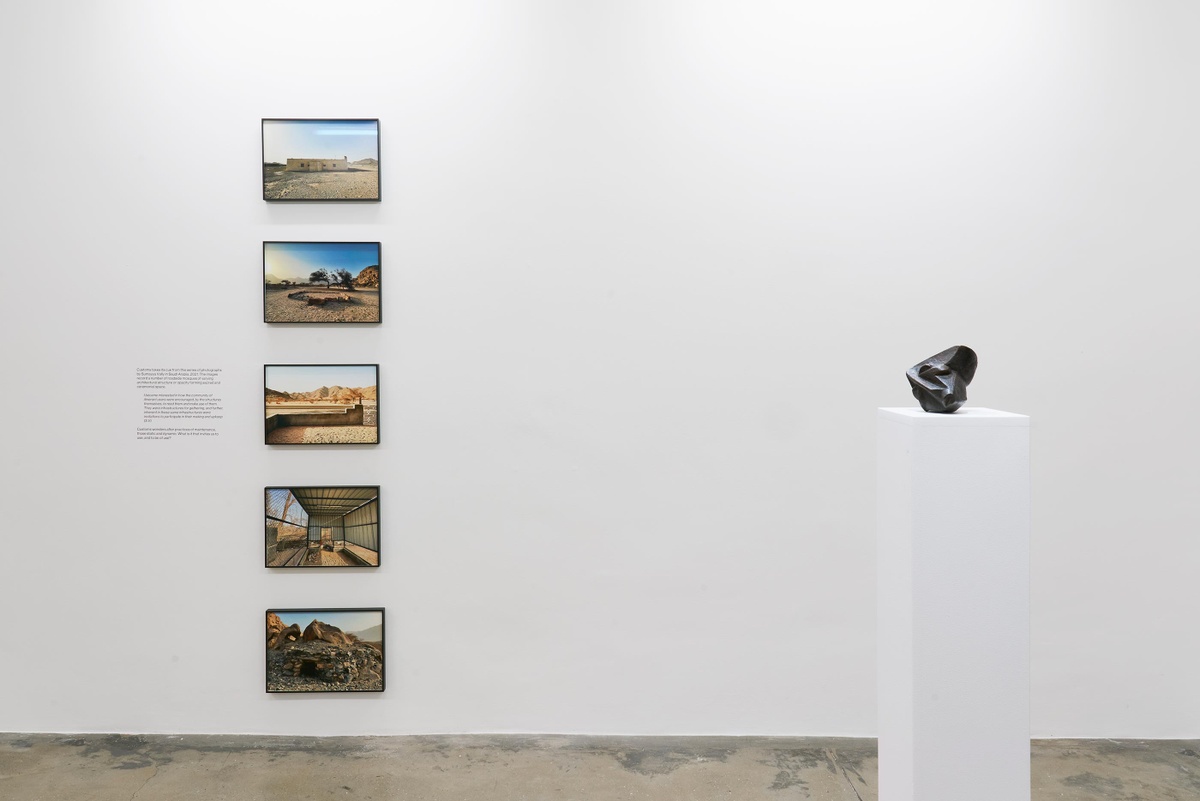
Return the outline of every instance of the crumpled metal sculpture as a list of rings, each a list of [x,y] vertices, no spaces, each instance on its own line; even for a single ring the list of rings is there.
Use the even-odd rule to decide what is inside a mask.
[[[975,352],[967,346],[959,345],[947,349],[909,368],[906,374],[914,395],[924,411],[934,413],[953,413],[963,405],[967,399],[966,388],[973,378],[978,364],[978,358]]]

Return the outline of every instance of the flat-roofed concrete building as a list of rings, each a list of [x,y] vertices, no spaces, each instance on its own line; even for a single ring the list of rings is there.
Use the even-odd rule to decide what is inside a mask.
[[[339,159],[319,159],[297,158],[288,158],[286,164],[285,171],[347,171],[349,167],[347,156]]]

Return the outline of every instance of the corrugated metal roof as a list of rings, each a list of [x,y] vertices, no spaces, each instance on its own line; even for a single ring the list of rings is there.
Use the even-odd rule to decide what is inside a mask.
[[[379,496],[377,487],[293,487],[289,490],[309,515],[345,515]]]

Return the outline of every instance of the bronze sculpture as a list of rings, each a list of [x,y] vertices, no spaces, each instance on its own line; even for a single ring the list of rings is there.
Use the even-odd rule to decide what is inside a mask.
[[[973,378],[978,364],[978,357],[971,348],[962,345],[949,348],[909,368],[906,374],[914,395],[924,411],[935,413],[953,413],[963,405],[967,399],[966,388]]]

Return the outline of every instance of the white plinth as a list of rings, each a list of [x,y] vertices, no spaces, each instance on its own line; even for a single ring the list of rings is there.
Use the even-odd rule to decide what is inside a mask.
[[[967,407],[954,414],[928,414],[917,408],[879,408],[877,452],[879,801],[1028,801],[1030,795],[1029,682],[1029,556],[1030,500],[1029,417],[994,410]]]

